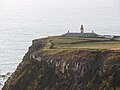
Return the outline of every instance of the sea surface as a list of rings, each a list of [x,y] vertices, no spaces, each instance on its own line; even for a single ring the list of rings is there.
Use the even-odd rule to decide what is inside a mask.
[[[41,38],[54,35],[60,35],[65,33],[69,30],[71,32],[80,32],[79,28],[81,24],[83,24],[85,29],[85,32],[90,32],[94,31],[95,33],[103,35],[103,34],[108,35],[120,35],[120,0],[0,0],[0,75],[5,75],[9,72],[14,72],[17,66],[22,60],[23,57],[28,50],[28,48],[31,44],[32,40],[37,38]],[[5,84],[3,83],[7,80],[0,77],[0,84]],[[1,88],[3,86],[1,85],[0,85]]]

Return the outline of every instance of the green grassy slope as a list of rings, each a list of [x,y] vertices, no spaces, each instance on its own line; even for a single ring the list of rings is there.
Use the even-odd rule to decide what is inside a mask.
[[[88,38],[74,37],[49,37],[48,43],[50,40],[53,44],[53,47],[56,49],[77,49],[75,48],[80,49],[120,49],[120,42],[116,41],[111,41],[110,39],[100,38]]]

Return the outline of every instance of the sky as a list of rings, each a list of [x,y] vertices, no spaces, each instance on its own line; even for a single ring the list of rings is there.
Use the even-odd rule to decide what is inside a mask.
[[[43,22],[47,21],[48,19],[51,23],[57,20],[59,25],[64,22],[65,22],[66,28],[70,28],[70,25],[71,27],[72,28],[77,28],[81,25],[78,25],[78,22],[82,23],[86,25],[86,28],[90,28],[90,24],[91,24],[98,27],[96,28],[109,27],[112,25],[110,24],[114,24],[113,27],[118,27],[120,28],[119,24],[120,22],[120,0],[0,0],[0,24],[1,28],[4,27],[9,24],[12,26],[14,26],[14,22],[12,22],[16,20],[22,26],[22,23],[26,23],[27,26],[27,22],[30,26],[34,23],[44,24]],[[68,25],[68,20],[71,24]],[[38,22],[38,20],[41,20],[41,22]],[[46,26],[42,28],[48,29],[46,28]],[[13,18],[11,20],[11,17],[15,17]],[[57,24],[56,22],[56,26],[58,26]],[[100,24],[104,24],[103,26]],[[74,23],[77,25],[75,25],[73,23]],[[52,28],[54,26],[53,24]],[[73,27],[71,25],[74,25]],[[61,27],[63,26],[62,24]],[[59,17],[59,21],[58,19]],[[61,22],[60,20],[61,18]],[[33,23],[31,23],[32,21]],[[12,23],[13,25],[11,25]],[[106,23],[106,27],[105,25]],[[104,17],[101,17],[102,16]],[[63,19],[64,18],[66,19]],[[25,24],[23,25],[24,26]]]

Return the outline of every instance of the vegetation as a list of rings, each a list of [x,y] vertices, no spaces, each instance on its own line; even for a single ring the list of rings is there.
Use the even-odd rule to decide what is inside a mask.
[[[109,39],[101,38],[89,38],[75,37],[49,37],[48,44],[49,42],[49,46],[51,41],[52,41],[51,45],[52,43],[52,49],[54,47],[54,49],[77,49],[75,48],[80,49],[112,49],[110,50],[115,49],[120,49],[120,42],[118,41],[113,41]],[[54,46],[53,45],[54,42]]]
[[[119,86],[118,88],[117,86],[116,90],[120,90]],[[113,88],[113,90],[114,90],[114,89]]]

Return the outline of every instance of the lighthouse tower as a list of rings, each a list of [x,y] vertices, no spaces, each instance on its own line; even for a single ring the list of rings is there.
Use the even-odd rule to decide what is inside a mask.
[[[84,29],[82,24],[80,29],[81,33],[84,33]]]

